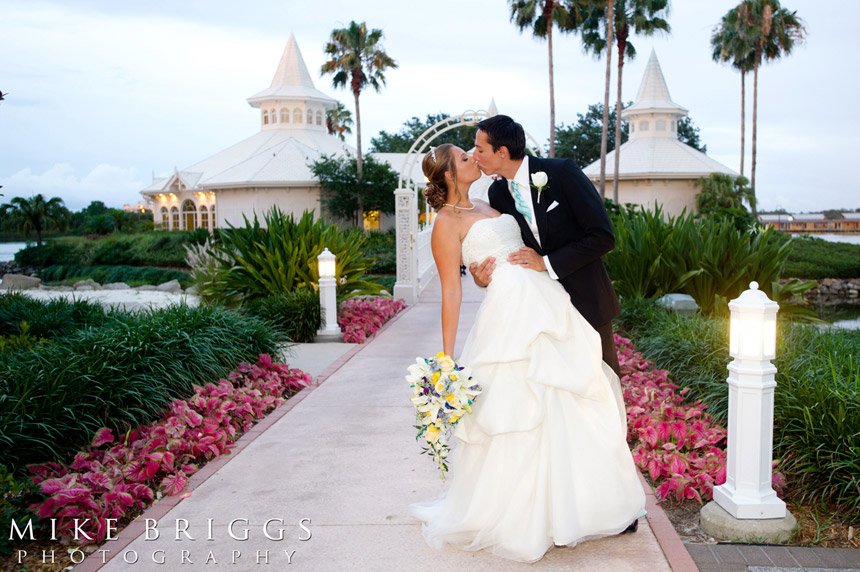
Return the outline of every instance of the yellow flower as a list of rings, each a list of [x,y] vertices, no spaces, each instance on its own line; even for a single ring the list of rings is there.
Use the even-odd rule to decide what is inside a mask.
[[[437,442],[440,434],[439,428],[435,425],[430,425],[427,430],[425,438],[428,442],[433,443]]]
[[[452,406],[456,406],[457,402],[457,397],[452,393],[450,393],[445,396],[445,400]]]
[[[443,381],[439,380],[437,380],[435,385],[435,389],[437,393],[441,395],[444,391],[445,389],[445,385]]]
[[[432,378],[431,378],[434,383],[438,381],[441,375],[442,374],[438,371],[433,373]]]
[[[460,416],[453,416],[449,419],[449,423],[454,424],[459,420]]]
[[[454,367],[454,363],[453,359],[447,356],[442,356],[444,357],[438,359],[439,365],[444,372],[450,372]]]
[[[449,376],[449,379],[452,381],[457,381],[458,378],[456,374],[455,373],[451,373]]]
[[[437,361],[438,360],[443,358],[447,356],[446,355],[445,353],[440,351],[436,356]]]

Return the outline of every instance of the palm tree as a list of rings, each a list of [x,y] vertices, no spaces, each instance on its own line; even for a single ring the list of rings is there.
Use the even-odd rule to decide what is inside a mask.
[[[352,129],[353,121],[351,112],[338,100],[336,108],[326,111],[326,125],[329,134],[337,135],[341,141],[345,141],[345,133],[352,134]]]
[[[752,145],[750,185],[752,194],[755,198],[757,147],[757,113],[758,91],[758,70],[764,60],[776,60],[785,55],[790,54],[795,44],[803,42],[807,31],[802,20],[796,16],[796,11],[791,12],[781,6],[779,0],[745,0],[738,6],[740,19],[745,23],[744,27],[753,32],[754,57],[753,62],[754,83],[752,125]],[[751,204],[753,215],[757,216],[756,203]]]
[[[560,31],[567,32],[574,32],[581,23],[582,8],[582,0],[567,1],[567,6],[556,0],[509,0],[510,20],[516,24],[520,31],[530,27],[534,36],[540,38],[547,38],[548,49],[549,82],[550,104],[550,138],[549,157],[555,157],[555,111],[552,34],[553,24],[557,25]]]
[[[321,75],[333,73],[332,84],[335,88],[350,85],[355,101],[357,144],[357,170],[358,180],[362,178],[361,121],[359,99],[362,90],[369,85],[379,92],[381,85],[385,85],[385,70],[398,68],[398,64],[384,51],[380,43],[384,33],[378,29],[368,30],[365,22],[359,24],[352,20],[346,28],[333,30],[329,41],[325,46],[324,50],[329,59],[321,66]]]
[[[69,214],[61,198],[55,197],[47,201],[42,194],[38,194],[28,199],[17,197],[12,198],[9,203],[0,206],[0,217],[4,223],[17,230],[21,230],[28,234],[30,230],[35,230],[37,245],[42,245],[42,231],[52,228],[64,228],[67,223]]]
[[[592,14],[586,21],[587,32],[582,33],[587,50],[591,50],[598,56],[614,40],[618,55],[617,72],[616,117],[620,117],[622,109],[622,92],[623,70],[625,59],[631,60],[635,58],[637,52],[629,39],[632,33],[650,36],[659,31],[670,32],[670,26],[663,16],[668,12],[669,0],[615,0],[607,4],[612,4],[614,8],[610,16],[609,5],[606,9],[594,7]],[[615,131],[615,155],[613,189],[613,200],[618,201],[618,181],[620,162],[621,130],[621,122],[616,120]],[[602,158],[602,179],[605,180],[605,153]],[[609,75],[607,71],[605,91],[609,91]],[[613,27],[609,27],[606,22],[613,22]],[[607,56],[607,65],[612,57]],[[601,35],[605,28],[605,36]],[[605,103],[608,106],[608,96]]]
[[[727,12],[712,32],[711,43],[713,60],[729,64],[740,72],[741,82],[741,133],[740,156],[740,174],[744,176],[745,146],[745,78],[747,73],[753,70],[754,64],[754,49],[750,31],[744,27],[744,23],[739,17],[739,10],[737,6]]]
[[[725,46],[726,56],[720,51],[721,60],[730,62],[742,72],[741,87],[741,98],[744,98],[743,74],[752,68],[753,74],[753,100],[752,159],[750,169],[750,185],[751,193],[755,198],[755,186],[758,122],[758,69],[765,60],[776,60],[790,53],[796,44],[802,42],[806,36],[806,27],[802,20],[797,17],[797,12],[791,12],[781,6],[778,0],[744,0],[725,15],[721,24],[715,31],[716,42]],[[754,216],[758,215],[755,201],[750,205]],[[716,55],[716,47],[712,36],[712,44]],[[743,174],[743,163],[741,163],[741,174]],[[743,145],[741,151],[743,158]]]

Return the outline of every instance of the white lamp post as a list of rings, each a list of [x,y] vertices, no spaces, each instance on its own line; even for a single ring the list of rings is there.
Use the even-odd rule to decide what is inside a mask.
[[[772,488],[772,448],[775,375],[777,370],[770,362],[775,356],[776,320],[778,305],[759,290],[757,282],[751,282],[750,288],[729,303],[731,315],[730,326],[730,354],[734,359],[728,366],[729,373],[728,380],[729,389],[727,477],[725,484],[715,487],[712,495],[717,504],[736,519],[774,519],[786,517],[786,506]]]
[[[331,341],[341,339],[341,333],[337,323],[336,313],[337,309],[336,288],[336,256],[325,247],[323,251],[318,257],[319,290],[322,319],[322,326],[317,333],[317,341]]]

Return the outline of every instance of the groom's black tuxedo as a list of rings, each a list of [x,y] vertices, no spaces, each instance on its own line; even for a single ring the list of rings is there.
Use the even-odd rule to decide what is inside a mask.
[[[517,210],[506,179],[498,179],[488,189],[489,204],[496,210],[514,216],[520,226],[524,243],[542,256],[546,255],[575,306],[587,321],[596,329],[610,322],[621,311],[610,279],[600,257],[613,249],[615,240],[609,219],[602,200],[592,183],[571,159],[542,159],[528,156],[530,174],[543,171],[548,175],[548,182],[540,194],[540,202],[535,186],[530,186],[540,240],[540,245],[535,239],[524,217]],[[546,212],[555,201],[559,204]]]

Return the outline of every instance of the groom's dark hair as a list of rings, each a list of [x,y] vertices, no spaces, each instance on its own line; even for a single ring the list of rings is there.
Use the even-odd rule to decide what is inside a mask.
[[[499,148],[503,146],[507,148],[512,160],[518,160],[524,158],[526,149],[525,142],[525,135],[523,127],[509,116],[503,115],[496,115],[480,121],[477,125],[478,130],[485,132],[487,136],[488,140],[494,151],[498,151]]]

